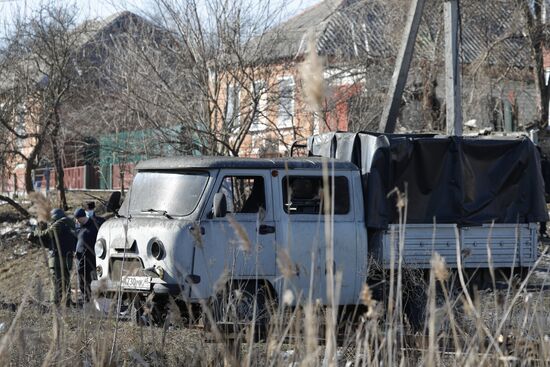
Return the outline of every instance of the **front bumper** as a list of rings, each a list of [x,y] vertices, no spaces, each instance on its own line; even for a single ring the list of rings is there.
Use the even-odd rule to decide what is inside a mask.
[[[125,287],[121,287],[121,283],[119,281],[103,280],[99,281],[94,279],[91,284],[91,289],[94,294],[117,293],[119,292],[124,293],[135,293],[150,294],[152,293],[160,295],[166,295],[177,296],[181,294],[185,291],[185,287],[179,284],[156,283],[152,282],[150,289],[134,289]]]

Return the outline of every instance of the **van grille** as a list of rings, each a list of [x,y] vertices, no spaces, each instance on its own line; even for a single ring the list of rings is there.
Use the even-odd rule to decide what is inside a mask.
[[[119,281],[121,278],[121,268],[123,276],[132,275],[142,275],[140,271],[143,267],[140,258],[127,257],[126,259],[118,258],[111,258],[110,267],[110,276],[111,280],[115,281]]]

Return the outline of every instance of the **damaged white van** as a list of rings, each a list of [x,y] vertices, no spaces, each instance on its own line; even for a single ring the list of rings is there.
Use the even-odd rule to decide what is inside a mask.
[[[328,304],[326,279],[338,273],[342,280],[337,301],[340,306],[357,305],[363,285],[369,281],[369,262],[376,261],[386,270],[400,262],[405,266],[428,271],[433,253],[438,252],[452,269],[460,262],[465,269],[477,269],[479,274],[490,267],[511,273],[524,271],[535,263],[537,256],[537,224],[547,218],[538,152],[528,139],[480,139],[434,136],[341,133],[311,137],[307,147],[310,157],[270,159],[217,157],[179,157],[155,159],[139,163],[134,181],[115,217],[100,228],[95,248],[98,279],[91,284],[94,291],[108,297],[121,296],[122,304],[137,322],[147,316],[151,322],[162,323],[173,300],[187,319],[196,319],[203,309],[211,310],[208,319],[221,325],[227,323],[268,322],[269,306],[280,302],[287,289],[294,296],[284,301],[292,307],[312,298],[321,304]],[[408,215],[404,230],[399,230],[399,217],[392,194],[396,188],[408,194]],[[116,210],[117,195],[110,201]]]

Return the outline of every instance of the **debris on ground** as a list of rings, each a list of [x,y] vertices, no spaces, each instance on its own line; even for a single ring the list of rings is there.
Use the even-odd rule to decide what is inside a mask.
[[[26,221],[21,221],[14,223],[9,223],[3,222],[5,223],[0,224],[0,238],[1,240],[12,238],[20,234],[25,233],[30,233],[31,229]]]
[[[29,233],[33,232],[34,228],[28,221],[19,221],[15,222],[4,222],[0,224],[0,247],[10,252],[6,259],[11,260],[27,255],[30,244],[26,239]]]

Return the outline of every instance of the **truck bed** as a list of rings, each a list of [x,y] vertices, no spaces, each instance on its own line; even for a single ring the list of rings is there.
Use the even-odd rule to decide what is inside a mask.
[[[465,227],[459,227],[455,224],[406,224],[402,257],[404,266],[411,266],[419,268],[431,268],[430,260],[435,251],[445,258],[447,265],[451,268],[457,267],[456,234],[458,229],[460,251],[464,268],[489,268],[489,247],[491,254],[491,260],[493,268],[526,267],[532,266],[536,260],[538,240],[537,233],[538,223],[528,224],[500,224]],[[373,252],[378,261],[387,269],[391,266],[391,248],[393,244],[395,250],[393,254],[396,265],[398,260],[400,238],[399,237],[399,225],[390,225],[388,230],[383,232],[379,241],[375,241]]]

